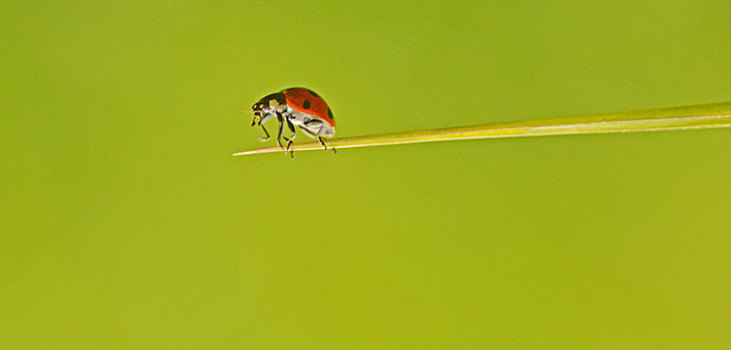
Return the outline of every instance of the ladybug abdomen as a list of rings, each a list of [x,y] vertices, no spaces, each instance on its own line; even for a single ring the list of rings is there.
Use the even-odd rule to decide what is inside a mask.
[[[301,128],[307,136],[314,138],[318,136],[329,138],[334,136],[335,130],[331,125],[322,119],[308,113],[302,113],[290,107],[288,109],[288,119],[292,124]]]

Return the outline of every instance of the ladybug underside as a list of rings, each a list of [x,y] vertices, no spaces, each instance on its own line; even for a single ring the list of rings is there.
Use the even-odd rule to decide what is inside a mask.
[[[335,129],[326,122],[319,118],[310,114],[297,111],[288,106],[287,105],[287,110],[284,114],[293,125],[300,127],[303,132],[311,138],[324,137],[328,138],[334,136]]]
[[[268,95],[253,105],[254,118],[251,126],[260,125],[266,136],[259,139],[263,141],[269,140],[270,136],[263,124],[275,116],[280,124],[277,139],[278,145],[284,149],[281,140],[283,137],[287,142],[285,152],[290,148],[296,136],[295,130],[295,126],[299,127],[303,132],[307,136],[318,139],[325,149],[328,149],[324,142],[323,137],[328,138],[333,136],[335,132],[335,127],[326,120],[314,114],[307,113],[297,110],[288,104],[284,94],[285,91]],[[285,123],[291,133],[290,137],[283,136],[283,132]]]

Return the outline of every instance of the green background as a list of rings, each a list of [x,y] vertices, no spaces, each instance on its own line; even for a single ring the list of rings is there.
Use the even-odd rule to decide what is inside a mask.
[[[15,348],[509,348],[726,348],[731,345],[731,160],[731,130],[714,130],[449,142],[296,154],[294,162],[280,153],[234,158],[232,153],[262,146],[248,118],[239,113],[264,95],[292,86],[312,87],[330,103],[338,123],[337,137],[731,101],[731,3],[727,1],[505,1],[231,2],[222,1],[42,2],[2,2],[0,21],[0,348]]]

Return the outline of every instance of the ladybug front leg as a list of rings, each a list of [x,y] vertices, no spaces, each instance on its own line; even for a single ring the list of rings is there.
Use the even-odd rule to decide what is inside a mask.
[[[259,137],[258,140],[262,142],[268,141],[270,139],[270,135],[263,124],[272,117],[271,116],[270,114],[269,114],[264,117],[259,119],[257,124],[261,127],[265,134],[265,136],[263,137]],[[252,121],[252,126],[254,126],[256,122],[255,118],[253,122]]]
[[[321,136],[324,127],[324,123],[320,120],[316,119],[312,119],[305,122],[306,126],[312,130],[308,133],[312,138],[316,137],[326,150],[328,149]],[[316,128],[319,124],[319,127],[316,132],[314,132],[314,128]]]
[[[270,136],[264,125],[262,123],[261,127],[265,134],[265,136],[263,137],[259,137],[258,140],[262,142],[264,142],[270,140]]]

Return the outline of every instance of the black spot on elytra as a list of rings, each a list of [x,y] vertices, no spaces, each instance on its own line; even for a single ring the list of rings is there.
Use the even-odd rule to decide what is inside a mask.
[[[315,97],[319,97],[318,94],[317,94],[313,91],[308,89],[307,91],[313,96]]]
[[[311,105],[309,100],[305,99],[303,103],[303,108],[308,109],[309,109]]]
[[[330,109],[329,107],[328,109],[328,117],[332,120],[334,120],[333,114],[331,110]]]

